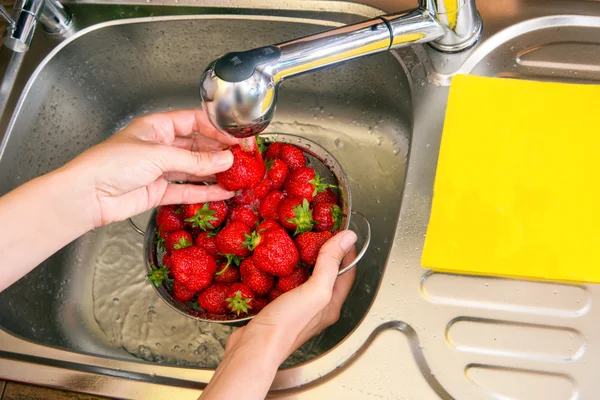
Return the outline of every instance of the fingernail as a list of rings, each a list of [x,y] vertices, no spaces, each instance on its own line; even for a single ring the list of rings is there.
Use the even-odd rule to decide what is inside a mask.
[[[233,157],[232,153],[228,150],[225,151],[211,152],[211,161],[213,165],[218,166],[228,166],[232,164],[233,162]]]
[[[356,234],[352,231],[346,231],[340,240],[340,246],[346,251],[347,251],[353,246],[357,239],[357,238]]]

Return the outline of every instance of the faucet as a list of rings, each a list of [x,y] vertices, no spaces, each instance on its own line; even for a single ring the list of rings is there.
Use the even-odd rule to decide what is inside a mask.
[[[482,23],[475,6],[475,0],[420,0],[419,7],[411,11],[385,15],[373,19],[282,43],[246,51],[229,53],[212,62],[203,73],[200,87],[202,107],[212,124],[223,133],[240,138],[256,135],[268,126],[274,115],[278,88],[285,79],[325,68],[352,59],[418,43],[425,43],[442,52],[458,52],[469,48],[475,44],[481,35]]]
[[[3,38],[3,44],[8,48],[18,53],[25,52],[29,49],[37,22],[41,22],[46,32],[53,34],[63,34],[71,28],[72,24],[72,13],[57,0],[17,0],[11,16],[4,7],[0,5],[0,13],[6,20],[8,25]]]

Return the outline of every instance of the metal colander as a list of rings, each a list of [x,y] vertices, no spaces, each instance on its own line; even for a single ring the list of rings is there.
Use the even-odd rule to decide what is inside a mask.
[[[288,134],[264,134],[260,136],[265,143],[279,142],[293,144],[304,152],[308,166],[314,169],[320,178],[321,182],[337,186],[334,190],[340,199],[340,205],[344,215],[342,220],[340,229],[345,230],[350,228],[356,232],[358,237],[357,248],[361,248],[354,261],[340,269],[339,274],[346,272],[355,266],[364,255],[369,245],[371,233],[370,226],[366,218],[351,208],[352,200],[350,188],[347,177],[338,161],[326,150],[321,146],[314,142],[302,137]],[[253,315],[238,317],[234,315],[218,316],[209,314],[198,308],[197,303],[188,302],[182,303],[171,296],[170,292],[172,288],[171,283],[165,282],[160,288],[152,285],[163,300],[174,309],[182,314],[202,321],[228,323],[242,322],[251,319]],[[152,266],[163,267],[162,261],[165,251],[158,247],[155,239],[157,234],[156,215],[157,210],[153,210],[145,231],[137,227],[133,221],[129,219],[132,226],[136,231],[144,236],[144,258],[148,272],[152,272]],[[353,219],[353,225],[357,219],[361,226],[351,226],[351,216],[357,216]]]

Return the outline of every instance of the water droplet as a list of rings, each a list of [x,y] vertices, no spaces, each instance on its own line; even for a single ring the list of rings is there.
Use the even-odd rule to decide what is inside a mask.
[[[119,304],[119,298],[115,297],[114,299],[113,297],[113,302],[115,305]]]
[[[339,138],[338,138],[336,139],[335,139],[334,143],[336,147],[341,149],[344,148],[345,145],[343,141]]]
[[[171,330],[174,331],[176,331],[177,327],[176,329],[176,326],[171,326]]]

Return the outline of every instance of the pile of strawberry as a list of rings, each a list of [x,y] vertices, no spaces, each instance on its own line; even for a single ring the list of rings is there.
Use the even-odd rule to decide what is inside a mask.
[[[165,251],[162,268],[154,268],[148,277],[157,287],[165,285],[174,298],[191,306],[208,319],[220,319],[255,314],[280,295],[304,283],[309,277],[321,247],[339,228],[343,217],[338,198],[331,185],[323,184],[314,169],[307,167],[303,151],[290,144],[274,143],[265,148],[259,139],[257,148],[246,152],[238,145],[231,147],[235,162],[230,169],[217,175],[217,182],[225,189],[236,192],[236,196],[229,200],[195,204],[166,206],[161,207],[156,215],[158,245]]]

